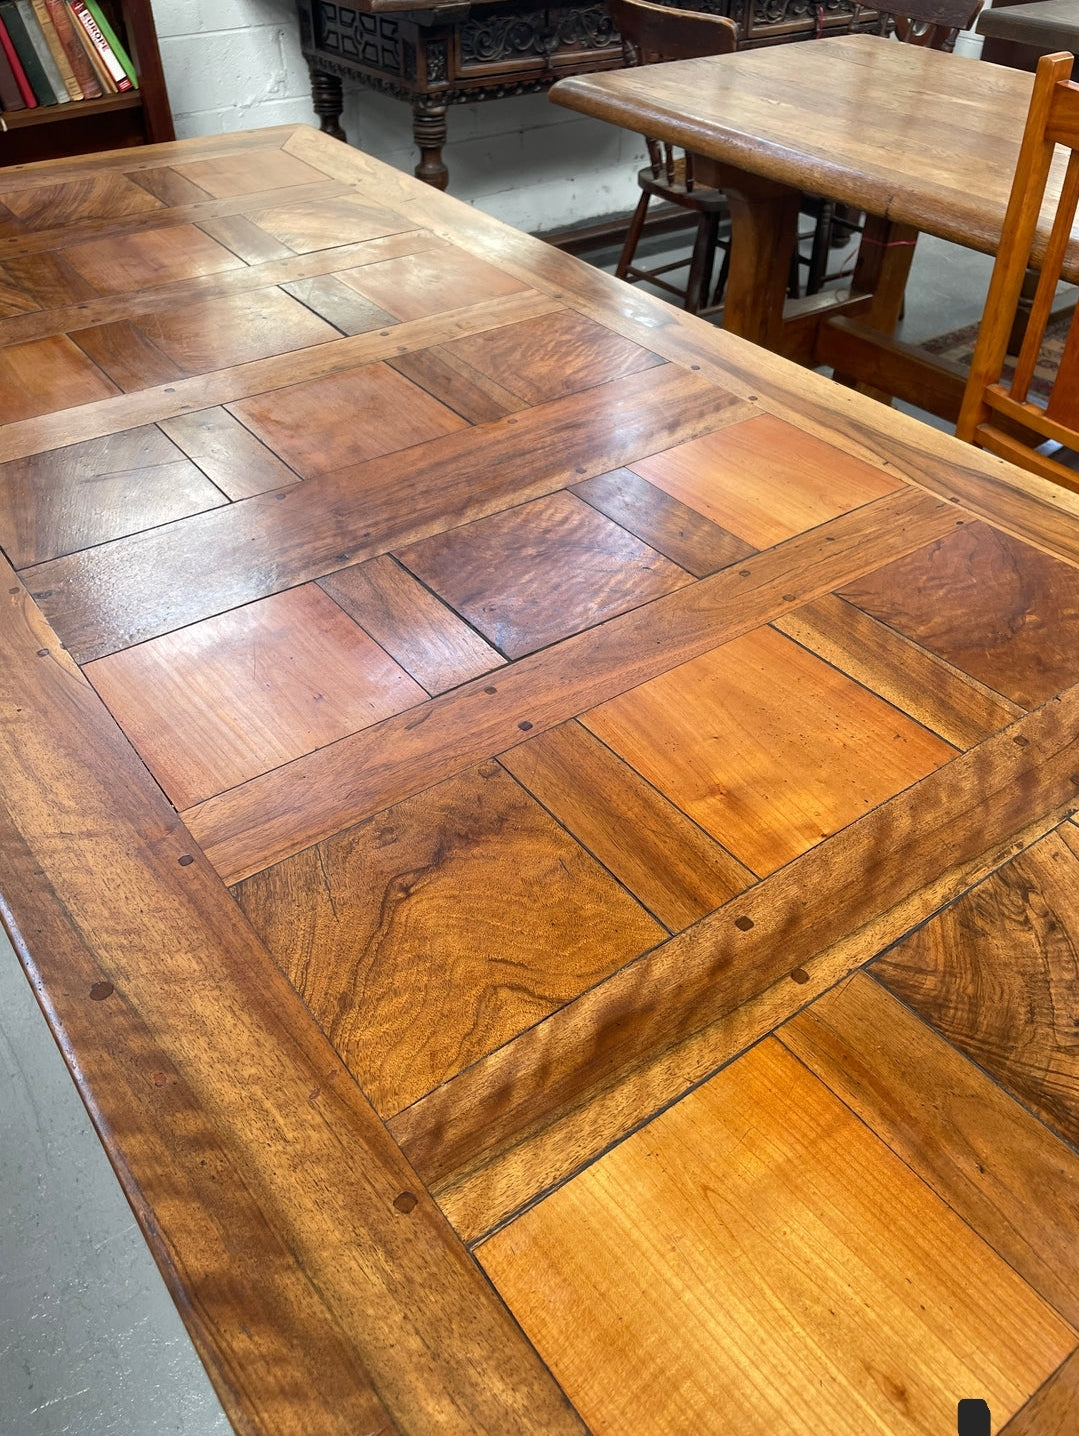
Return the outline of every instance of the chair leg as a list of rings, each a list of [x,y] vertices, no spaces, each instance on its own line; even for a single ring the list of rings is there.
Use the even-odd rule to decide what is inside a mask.
[[[729,242],[724,249],[722,262],[711,302],[711,307],[717,307],[722,303],[728,281],[730,268],[730,247]]]
[[[687,284],[684,307],[689,313],[698,314],[702,306],[703,296],[707,291],[714,262],[720,217],[718,213],[700,215]]]
[[[827,271],[828,259],[834,227],[835,205],[831,200],[822,200],[814,231],[805,292],[807,296],[818,294],[823,285]]]
[[[615,276],[620,279],[625,279],[634,257],[647,215],[650,197],[647,192],[643,191],[628,228],[622,251],[615,270]]]

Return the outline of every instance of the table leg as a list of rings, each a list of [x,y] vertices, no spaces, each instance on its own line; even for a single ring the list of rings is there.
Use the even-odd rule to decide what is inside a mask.
[[[447,190],[449,173],[442,157],[442,150],[447,138],[446,104],[428,96],[421,96],[413,102],[413,135],[420,152],[420,163],[413,169],[416,177],[440,190]]]
[[[730,206],[731,222],[730,266],[723,317],[723,328],[779,353],[783,350],[783,309],[796,237],[800,196],[797,190],[704,156],[693,156],[694,173],[698,184],[724,189]]]
[[[313,108],[320,119],[321,130],[334,138],[347,142],[346,134],[340,124],[340,118],[343,108],[343,87],[340,77],[311,68],[311,75]]]
[[[859,326],[874,331],[887,338],[891,337],[901,316],[906,286],[916,247],[918,231],[910,226],[894,223],[882,217],[867,214],[851,285],[851,296],[872,295],[869,307],[858,315]],[[890,405],[893,394],[872,385],[856,382],[853,377],[836,369],[835,380]]]

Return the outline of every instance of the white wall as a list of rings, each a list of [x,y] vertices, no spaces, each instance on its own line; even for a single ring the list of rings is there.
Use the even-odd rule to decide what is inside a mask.
[[[549,230],[630,209],[636,201],[635,171],[645,160],[643,142],[632,134],[551,105],[543,94],[451,108],[448,116],[450,139],[444,152],[452,193],[525,230]],[[292,0],[151,0],[177,133],[180,138],[288,123],[318,123],[311,106],[307,68],[299,50],[297,18]],[[411,172],[418,158],[411,136],[411,113],[407,104],[359,87],[347,87],[343,123],[351,142],[402,170]]]

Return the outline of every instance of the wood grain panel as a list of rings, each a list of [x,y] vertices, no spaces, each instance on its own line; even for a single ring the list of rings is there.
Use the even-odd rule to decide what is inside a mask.
[[[40,304],[24,286],[20,284],[6,267],[0,265],[0,319],[40,310]],[[0,337],[5,332],[0,328]]]
[[[671,931],[682,930],[754,882],[754,876],[584,728],[571,722],[520,745],[502,757],[502,764]]]
[[[831,595],[777,620],[775,626],[957,747],[968,747],[999,730],[1023,710],[846,602]]]
[[[197,374],[338,339],[338,331],[276,288],[194,301],[180,308],[171,308],[140,317],[140,329],[187,374]]]
[[[315,278],[295,281],[281,285],[283,290],[325,320],[347,334],[365,333],[394,323],[394,318],[385,310],[365,299],[340,281],[336,275],[323,275]]]
[[[95,219],[112,220],[119,216],[141,215],[163,208],[162,203],[123,174],[107,172],[53,183],[39,182],[25,188],[7,185],[0,177],[0,201],[19,219],[26,230],[45,230]]]
[[[401,320],[408,320],[467,306],[495,296],[515,292],[526,287],[522,281],[456,247],[444,246],[436,251],[400,257],[360,269],[345,269],[337,275],[341,281]]]
[[[183,377],[184,371],[147,337],[145,333],[130,322],[119,321],[80,329],[74,337],[78,346],[120,390],[127,392],[162,384]]]
[[[379,1113],[392,1115],[662,938],[663,930],[494,762],[445,783],[240,885],[236,892],[240,904]],[[602,925],[588,918],[602,910]]]
[[[504,507],[562,487],[571,475],[606,470],[629,456],[739,418],[739,411],[711,386],[676,372],[649,371],[618,385],[614,394],[576,396],[485,427],[483,448],[477,450],[473,430],[467,428],[426,445],[423,455],[413,454],[406,473],[393,454],[294,487],[283,500],[261,495],[222,511],[225,520],[209,527],[200,519],[187,520],[179,540],[171,530],[128,547],[118,545],[35,571],[34,591],[80,662],[313,578]],[[929,504],[935,517],[944,512],[943,505]],[[341,339],[332,349],[364,340]]]
[[[387,555],[336,572],[318,581],[321,587],[429,693],[441,693],[504,665],[506,659]]]
[[[15,568],[32,564],[220,505],[224,497],[177,448],[154,427],[142,428],[0,465],[0,543]]]
[[[557,302],[531,291],[467,310],[357,336],[339,338],[336,343],[241,365],[162,388],[138,397],[129,397],[124,404],[89,405],[74,413],[12,424],[0,431],[0,461],[106,434],[262,393],[276,386],[323,377],[415,349],[423,349],[459,333],[515,321],[523,313],[548,312]]]
[[[751,546],[645,480],[627,467],[592,478],[572,487],[572,492],[696,577],[703,577],[757,552]]]
[[[190,278],[215,274],[243,266],[243,261],[194,225],[189,224],[162,228],[150,228],[125,236],[104,238],[69,247],[61,252],[67,263],[101,294],[122,293]]]
[[[352,465],[463,429],[465,421],[385,365],[373,364],[307,383],[291,386],[228,406],[229,410],[303,478]],[[363,423],[353,422],[362,413]]]
[[[582,722],[758,875],[768,874],[951,758],[956,750],[772,629],[758,629],[585,713]]]
[[[262,229],[297,253],[304,253],[401,232],[416,226],[392,211],[381,206],[365,202],[363,198],[350,192],[340,196],[291,204],[274,204],[267,208],[249,208],[248,213]],[[367,295],[378,303],[378,296]]]
[[[234,500],[285,487],[297,482],[298,476],[269,449],[223,408],[212,408],[166,420],[158,427],[230,498]]]
[[[278,1436],[316,1427],[332,1436],[400,1430],[573,1432],[580,1424],[350,1079],[114,724],[7,569],[2,578],[5,614],[0,626],[0,692],[9,721],[0,726],[0,830],[8,876],[2,915],[191,1334],[236,1425]],[[56,841],[61,814],[68,836]]]
[[[472,335],[446,345],[448,352],[493,379],[501,383],[530,404],[540,404],[663,363],[659,357],[588,318],[568,310],[488,333]]]
[[[1076,1411],[1079,1407],[1079,1351],[1073,1353],[1028,1402],[1000,1431],[1000,1436],[1068,1436],[1074,1424]]]
[[[704,437],[629,466],[639,475],[757,548],[765,548],[897,489],[902,481],[771,415],[763,415],[731,432]]]
[[[0,424],[6,424],[37,415],[93,402],[119,392],[117,388],[65,335],[0,348]]]
[[[777,1036],[1040,1295],[1073,1324],[1079,1319],[1079,1157],[971,1063],[863,972],[819,999],[779,1029]]]
[[[494,380],[476,370],[441,345],[390,361],[390,365],[471,423],[480,424],[529,407],[526,403]]]
[[[322,182],[324,175],[295,157],[280,150],[266,148],[240,155],[222,156],[173,166],[174,172],[215,197],[223,197]]]
[[[1030,708],[1079,678],[1079,570],[982,523],[976,523],[843,589],[842,596],[1016,702]]]
[[[516,658],[689,584],[690,576],[572,495],[559,492],[429,538],[396,553],[400,561],[510,658]]]
[[[247,215],[238,214],[218,217],[208,217],[200,220],[199,228],[230,250],[246,263],[252,265],[291,256],[295,253],[276,238],[260,228]]]
[[[422,722],[389,720],[364,737],[356,736],[185,815],[221,873],[232,882],[478,761],[516,745],[522,732],[541,732],[834,587],[844,575],[874,567],[882,553],[916,547],[955,524],[954,509],[907,490],[876,504],[866,514],[838,519],[826,528],[752,560],[753,568],[730,569],[657,601],[657,608],[633,611],[564,641],[548,656],[536,655],[519,661],[495,683],[476,681],[455,694],[432,701]],[[662,623],[663,645],[656,645],[657,621]],[[35,576],[57,571],[52,565],[35,570]],[[643,407],[639,401],[632,410],[639,419]]]
[[[819,1082],[773,1040],[763,1043],[477,1249],[481,1263],[594,1433],[679,1430],[793,1434],[820,1427],[837,1436],[900,1431],[936,1436],[954,1424],[957,1392],[983,1392],[999,1420],[1015,1411],[1074,1347],[1074,1332]]]
[[[16,283],[35,297],[43,308],[50,309],[56,306],[74,304],[95,297],[97,290],[72,268],[60,254],[47,252],[24,255],[12,255],[5,260],[4,268]],[[0,326],[0,338],[6,331],[6,326]]]
[[[1061,835],[1054,835],[1012,862],[881,959],[871,969],[876,977],[1075,1146],[1079,1144],[1079,1059],[1074,1038],[1076,1013],[1079,1009],[1079,858]]]
[[[176,807],[185,807],[421,701],[426,694],[322,591],[310,584],[271,597],[88,665],[85,672]]]
[[[691,1087],[779,1021],[791,1016],[814,990],[803,981],[818,959],[840,954],[832,982],[903,935],[1031,840],[1074,810],[1079,794],[1073,746],[1079,727],[1079,689],[1070,692],[960,757],[756,886],[468,1071],[394,1121],[394,1134],[436,1192],[476,1185],[481,1201],[470,1205],[471,1231],[480,1233],[538,1195]],[[775,985],[785,989],[745,1026],[738,1024],[739,1012]],[[486,1166],[491,1165],[498,1206],[483,1208]],[[543,1091],[520,1075],[543,1070]]]
[[[208,197],[208,192],[169,166],[143,169],[128,174],[128,178],[169,207],[197,202]]]

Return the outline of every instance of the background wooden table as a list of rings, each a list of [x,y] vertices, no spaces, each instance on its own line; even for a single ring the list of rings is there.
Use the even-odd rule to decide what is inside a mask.
[[[827,364],[868,379],[872,365],[895,360],[881,385],[949,418],[957,413],[962,381],[896,346],[878,343],[896,327],[917,233],[925,232],[992,255],[997,249],[1031,92],[1030,75],[869,35],[828,38],[780,55],[762,51],[562,80],[551,91],[551,100],[634,130],[677,143],[701,156],[697,175],[726,189],[732,208],[731,266],[723,326],[804,363]],[[784,305],[801,191],[819,194],[867,212],[871,219],[850,298],[835,292],[790,306],[784,322]],[[1079,234],[1065,261],[1065,277],[1079,281]],[[840,316],[857,316],[858,348],[851,343],[852,326],[833,323]],[[1062,165],[1049,185],[1046,214],[1058,194]],[[1049,218],[1034,258],[1043,250]]]
[[[1051,1430],[1077,1383],[1079,1128],[1073,1045],[1079,777],[1079,500],[648,298],[314,132],[299,127],[189,142],[12,173],[0,195],[0,521],[6,612],[0,643],[0,911],[218,1392],[240,1432],[694,1431],[935,1433],[951,1427],[959,1397],[984,1397],[1010,1436]]]

